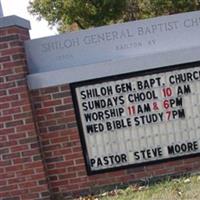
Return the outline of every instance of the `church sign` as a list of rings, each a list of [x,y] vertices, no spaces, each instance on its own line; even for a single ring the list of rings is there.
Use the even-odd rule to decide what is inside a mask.
[[[197,155],[200,151],[200,139],[199,135],[200,125],[200,104],[200,62],[171,66],[146,71],[142,71],[86,81],[79,82],[71,84],[72,93],[82,142],[87,169],[89,174],[94,174],[100,172],[131,166],[137,166],[165,160]]]

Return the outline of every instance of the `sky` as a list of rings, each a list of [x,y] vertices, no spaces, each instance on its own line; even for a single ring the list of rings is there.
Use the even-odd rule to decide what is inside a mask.
[[[48,27],[48,23],[45,21],[44,20],[40,21],[37,20],[36,17],[33,16],[28,13],[27,8],[29,0],[1,0],[2,7],[4,16],[15,15],[16,15],[25,19],[29,20],[31,23],[31,27],[30,34],[32,39],[44,37],[52,35],[58,34],[55,28],[52,30]]]

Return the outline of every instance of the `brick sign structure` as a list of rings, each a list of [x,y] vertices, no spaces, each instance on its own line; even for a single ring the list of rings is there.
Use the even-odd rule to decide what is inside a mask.
[[[35,40],[30,40],[29,35],[30,24],[26,20],[13,16],[0,18],[0,186],[0,200],[33,200],[68,199],[115,188],[122,185],[126,185],[148,179],[156,179],[165,176],[173,176],[200,171],[199,147],[199,102],[200,52],[199,27],[200,12],[188,13],[110,26]],[[109,48],[111,61],[104,56],[106,47]],[[135,37],[142,45],[138,46],[132,41]],[[93,51],[91,63],[87,54]],[[193,38],[186,42],[187,37]],[[83,51],[87,46],[88,52]],[[79,59],[74,63],[75,57]]]

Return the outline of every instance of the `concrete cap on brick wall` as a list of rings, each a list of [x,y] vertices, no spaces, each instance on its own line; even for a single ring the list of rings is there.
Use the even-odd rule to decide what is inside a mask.
[[[0,3],[0,17],[4,16],[2,7],[1,0]]]
[[[15,15],[10,15],[12,16],[0,17],[0,28],[2,28],[12,26],[18,26],[23,28],[31,30],[29,29],[31,29],[30,22],[27,20],[22,18]]]

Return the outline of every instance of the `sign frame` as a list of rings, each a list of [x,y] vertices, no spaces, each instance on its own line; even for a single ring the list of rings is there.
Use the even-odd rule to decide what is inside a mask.
[[[128,78],[132,78],[136,77],[149,75],[158,74],[166,72],[172,72],[176,70],[180,70],[187,69],[195,67],[200,67],[200,60],[197,60],[199,61],[178,64],[160,67],[152,68],[154,69],[139,70],[135,72],[126,73],[122,74],[118,74],[110,76],[106,76],[104,77],[81,81],[77,82],[74,82],[69,84],[70,86],[72,97],[75,113],[78,129],[79,134],[82,147],[82,150],[85,163],[86,170],[88,175],[93,175],[125,169],[137,167],[141,167],[149,165],[158,164],[169,161],[173,161],[183,159],[191,158],[200,156],[200,152],[196,153],[192,152],[188,155],[179,155],[175,157],[167,158],[163,158],[156,160],[140,163],[134,164],[130,164],[104,169],[96,170],[92,170],[90,166],[90,161],[88,152],[85,138],[83,130],[83,126],[81,120],[80,111],[76,94],[76,88],[89,85],[98,84],[105,83],[103,82],[122,80]]]

